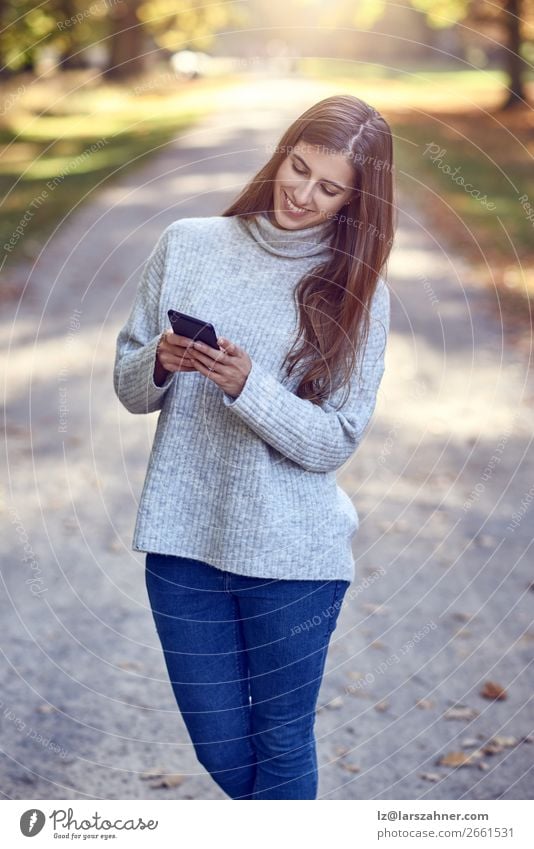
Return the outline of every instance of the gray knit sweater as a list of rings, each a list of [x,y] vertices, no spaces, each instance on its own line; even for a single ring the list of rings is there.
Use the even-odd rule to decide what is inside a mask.
[[[118,335],[114,371],[115,393],[130,413],[160,412],[137,515],[132,550],[186,556],[238,574],[275,579],[354,580],[354,563],[351,541],[359,526],[359,517],[351,500],[336,482],[336,472],[349,460],[360,443],[371,418],[384,369],[390,305],[388,286],[381,276],[372,304],[368,343],[351,380],[351,395],[341,409],[334,409],[346,390],[340,389],[319,407],[297,396],[298,374],[288,379],[281,367],[299,323],[292,291],[303,274],[331,255],[330,238],[336,225],[335,218],[301,230],[285,230],[272,223],[265,212],[255,217],[217,216],[179,219],[166,227],[147,260],[139,282],[130,316]],[[156,347],[161,333],[170,326],[166,312],[171,307],[213,323],[216,333],[245,348],[253,364],[241,394],[233,398],[199,372],[171,373],[160,388],[153,381]]]

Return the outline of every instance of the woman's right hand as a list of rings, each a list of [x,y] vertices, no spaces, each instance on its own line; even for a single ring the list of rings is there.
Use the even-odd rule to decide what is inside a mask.
[[[175,334],[171,329],[164,331],[161,337],[157,347],[155,368],[154,373],[155,382],[160,385],[168,373],[177,372],[187,372],[196,371],[193,360],[187,353],[187,349],[191,347],[193,340],[183,336]]]

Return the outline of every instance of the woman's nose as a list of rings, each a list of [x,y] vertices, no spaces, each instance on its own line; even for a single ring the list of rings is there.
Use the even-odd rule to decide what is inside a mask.
[[[295,202],[299,205],[305,207],[311,204],[313,197],[313,192],[314,188],[313,184],[307,183],[305,185],[301,184],[298,185],[294,192]]]

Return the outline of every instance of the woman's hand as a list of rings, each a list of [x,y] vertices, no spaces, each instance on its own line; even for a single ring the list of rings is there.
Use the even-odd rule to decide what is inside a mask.
[[[157,347],[156,360],[167,372],[188,371],[188,372],[195,371],[194,361],[190,357],[192,340],[186,337],[175,334],[170,328],[163,333]]]
[[[194,368],[214,382],[227,394],[235,397],[239,395],[244,386],[252,366],[251,359],[245,350],[224,337],[220,337],[217,341],[222,350],[215,349],[210,346],[198,341],[194,342],[190,353]]]
[[[179,371],[189,372],[196,371],[194,364],[190,357],[191,344],[191,340],[187,338],[176,334],[171,330],[167,330],[161,336],[157,346],[153,377],[156,385],[162,386],[169,373]]]

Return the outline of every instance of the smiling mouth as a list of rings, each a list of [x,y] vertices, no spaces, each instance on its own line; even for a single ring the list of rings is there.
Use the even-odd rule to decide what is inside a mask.
[[[288,196],[284,189],[282,190],[286,203],[289,209],[293,212],[297,214],[301,214],[302,215],[308,212],[312,211],[305,208],[298,207],[294,204]]]

